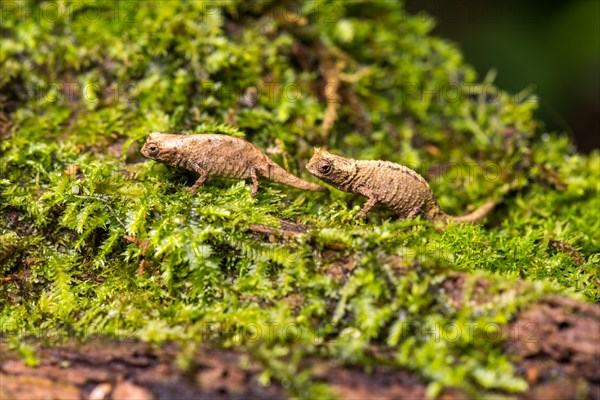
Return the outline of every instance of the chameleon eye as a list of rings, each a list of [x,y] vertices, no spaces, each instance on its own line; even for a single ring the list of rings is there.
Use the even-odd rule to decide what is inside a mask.
[[[151,156],[155,156],[159,153],[159,149],[157,145],[153,144],[150,144],[148,148],[148,152]]]
[[[329,174],[331,171],[331,165],[328,164],[324,164],[320,166],[320,172],[324,174]]]

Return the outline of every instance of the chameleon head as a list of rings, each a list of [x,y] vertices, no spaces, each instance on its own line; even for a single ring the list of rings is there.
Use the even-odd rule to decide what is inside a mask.
[[[355,163],[351,160],[346,158],[334,155],[323,149],[315,148],[314,154],[306,166],[309,172],[320,179],[343,190],[346,188],[341,187],[341,184],[348,182],[349,178],[354,175],[356,167]]]
[[[140,152],[146,157],[167,163],[173,160],[174,156],[181,147],[181,142],[184,135],[167,134],[156,132],[152,132],[148,136]]]

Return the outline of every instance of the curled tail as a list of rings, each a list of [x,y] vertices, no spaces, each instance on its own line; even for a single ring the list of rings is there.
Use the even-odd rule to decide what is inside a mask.
[[[488,201],[472,212],[468,214],[461,216],[451,216],[447,214],[440,210],[434,218],[436,222],[442,222],[446,224],[450,222],[463,223],[474,223],[482,219],[488,215],[493,209],[497,203],[494,201]]]
[[[320,185],[310,182],[306,181],[295,176],[290,173],[275,163],[271,161],[268,166],[268,169],[264,175],[267,179],[303,190],[315,191],[322,192],[327,192],[326,188]]]

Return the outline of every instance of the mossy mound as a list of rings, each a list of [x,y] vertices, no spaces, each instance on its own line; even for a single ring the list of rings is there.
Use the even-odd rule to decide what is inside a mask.
[[[568,293],[591,302],[599,302],[600,224],[600,154],[579,155],[565,135],[543,132],[532,114],[537,105],[533,93],[508,94],[493,88],[491,75],[480,82],[452,44],[428,35],[432,20],[407,16],[400,5],[390,2],[310,2],[288,8],[274,3],[153,2],[117,3],[92,3],[11,3],[2,21],[0,229],[0,329],[32,364],[37,360],[22,338],[31,336],[51,341],[105,334],[159,343],[171,340],[182,342],[180,367],[189,367],[188,350],[200,343],[239,349],[264,364],[263,383],[275,378],[296,395],[309,398],[329,391],[313,377],[304,359],[333,358],[352,365],[409,368],[429,383],[429,395],[446,387],[458,387],[471,392],[524,390],[527,383],[516,375],[501,346],[501,329],[521,308],[550,293]],[[194,196],[181,188],[195,177],[142,159],[138,151],[148,131],[242,134],[290,171],[311,180],[303,169],[315,146],[326,146],[338,154],[356,158],[384,159],[408,165],[428,177],[443,209],[456,215],[491,198],[501,203],[485,225],[453,225],[441,233],[424,220],[398,221],[384,209],[373,209],[367,222],[343,223],[358,211],[363,199],[333,190],[329,197],[264,182],[254,200],[246,183],[212,179]],[[468,276],[457,293],[447,289],[458,271]]]

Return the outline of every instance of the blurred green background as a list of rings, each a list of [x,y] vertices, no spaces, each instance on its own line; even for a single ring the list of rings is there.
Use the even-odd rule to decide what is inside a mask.
[[[516,93],[533,84],[540,101],[538,116],[545,124],[542,129],[546,131],[564,131],[572,135],[580,151],[587,152],[595,148],[600,148],[600,0],[581,0],[577,1],[561,0],[550,2],[539,0],[520,1],[516,0],[428,0],[424,1],[406,0],[406,7],[409,14],[421,14],[423,18],[434,18],[437,22],[433,34],[450,39],[458,43],[463,51],[466,61],[474,66],[482,79],[493,68],[497,72],[495,84],[508,92]]]

